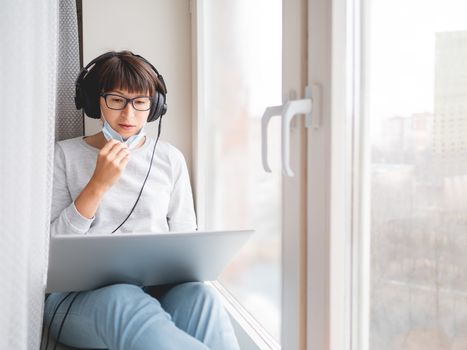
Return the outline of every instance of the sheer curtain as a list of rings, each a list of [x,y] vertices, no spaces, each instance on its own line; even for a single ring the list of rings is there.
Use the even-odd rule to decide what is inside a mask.
[[[43,308],[43,296],[46,276],[48,249],[49,211],[51,194],[55,117],[57,54],[57,35],[58,1],[27,1],[7,0],[2,2],[0,14],[0,115],[1,123],[0,168],[0,349],[30,350],[39,348]]]

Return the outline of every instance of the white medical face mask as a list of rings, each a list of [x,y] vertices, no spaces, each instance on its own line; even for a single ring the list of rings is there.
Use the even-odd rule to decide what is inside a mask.
[[[115,131],[105,119],[101,109],[101,114],[104,121],[103,129],[102,130],[103,134],[107,141],[113,139],[121,142],[126,144],[129,149],[136,147],[141,139],[146,135],[145,129],[147,121],[143,126],[138,133],[126,139],[123,138],[119,133]]]

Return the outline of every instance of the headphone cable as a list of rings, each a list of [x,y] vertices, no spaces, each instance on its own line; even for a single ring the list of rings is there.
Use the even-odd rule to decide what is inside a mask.
[[[134,204],[130,212],[122,223],[110,233],[114,234],[129,218],[133,212],[140,198],[145,185],[149,175],[152,168],[153,159],[155,154],[155,150],[161,133],[161,129],[162,115],[159,119],[158,132],[157,136],[153,150],[151,160],[150,162],[148,171],[142,186],[135,203]]]
[[[80,293],[81,292],[77,292],[71,301],[63,318],[60,326],[58,332],[54,347],[53,346],[53,350],[56,350],[56,348],[59,342],[60,337],[64,323],[69,313],[74,302]]]
[[[45,350],[47,350],[49,341],[49,338],[51,330],[52,325],[57,312],[61,305],[72,293],[73,292],[69,292],[57,305],[54,311],[49,324],[48,326],[47,337],[46,336]],[[41,346],[42,344],[42,339],[41,341]],[[44,329],[43,330],[44,332]]]

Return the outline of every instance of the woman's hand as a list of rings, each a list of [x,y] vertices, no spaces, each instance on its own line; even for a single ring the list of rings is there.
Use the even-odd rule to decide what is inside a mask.
[[[95,170],[90,180],[92,184],[104,192],[106,191],[119,179],[129,160],[130,152],[127,145],[116,140],[109,140],[106,144],[100,151],[97,158]]]
[[[96,163],[96,168],[89,182],[75,200],[75,206],[78,212],[83,216],[90,219],[94,216],[105,192],[118,180],[127,164],[129,160],[130,153],[128,149],[127,145],[115,140],[110,140],[100,151]]]

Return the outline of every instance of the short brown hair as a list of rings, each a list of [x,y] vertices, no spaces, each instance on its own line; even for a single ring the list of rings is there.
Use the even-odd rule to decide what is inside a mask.
[[[120,52],[115,52],[115,55],[94,67],[96,71],[97,75],[98,88],[100,92],[106,92],[115,89],[120,89],[127,90],[132,93],[141,92],[148,93],[152,97],[157,91],[164,92],[162,85],[152,67],[143,59],[135,55],[129,51],[122,51]]]

